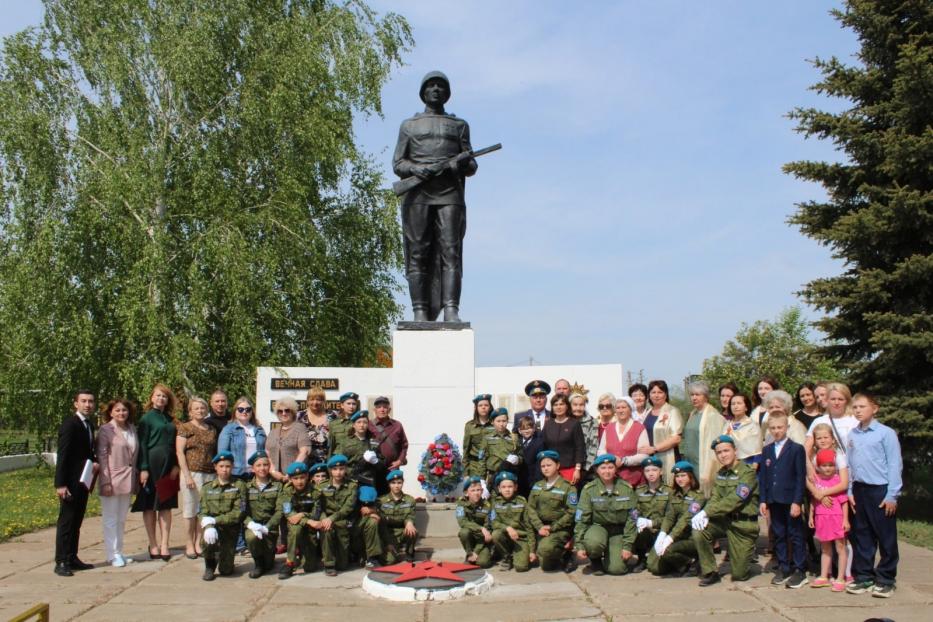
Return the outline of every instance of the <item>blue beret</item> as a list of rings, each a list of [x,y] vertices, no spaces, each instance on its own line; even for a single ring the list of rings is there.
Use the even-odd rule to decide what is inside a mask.
[[[346,392],[339,397],[339,402],[343,402],[349,399],[353,399],[359,401],[359,395],[353,392]]]
[[[342,454],[335,454],[329,458],[327,462],[327,468],[329,469],[338,466],[344,466],[347,464],[348,460],[346,456]]]
[[[268,453],[264,450],[259,450],[255,452],[249,457],[248,462],[249,465],[253,465],[258,459],[263,458],[269,458]]]
[[[360,486],[358,494],[359,501],[363,503],[371,503],[377,500],[377,492],[375,488],[371,486]]]
[[[327,464],[323,463],[316,463],[309,468],[308,472],[312,475],[316,474],[316,473],[320,472],[327,473]]]
[[[349,418],[350,422],[354,422],[363,417],[368,417],[368,410],[359,410],[353,414]]]
[[[213,457],[212,462],[215,464],[219,462],[224,460],[229,461],[234,461],[234,457],[232,453],[228,451],[220,451]]]
[[[682,460],[675,463],[672,469],[672,473],[676,474],[679,473],[694,473],[694,467],[690,461]]]
[[[559,463],[559,459],[560,457],[558,452],[553,450],[542,450],[537,453],[536,457],[536,461],[539,462],[544,458],[548,458],[554,461]]]
[[[649,456],[644,459],[641,464],[642,468],[652,466],[660,469],[662,466],[662,461],[658,457],[654,456]]]
[[[517,477],[515,474],[508,471],[501,471],[496,475],[495,480],[495,484],[497,485],[503,481],[508,480],[513,482],[517,482]]]
[[[735,446],[735,441],[731,436],[725,435],[720,435],[712,442],[711,447],[712,450],[715,450],[719,443],[728,443]]]
[[[504,416],[508,417],[509,414],[507,409],[505,407],[501,407],[494,410],[491,414],[491,419],[494,419],[500,416]]]
[[[596,457],[593,463],[593,467],[597,467],[604,463],[611,463],[615,465],[617,459],[615,455],[611,454],[603,454],[597,457]]]
[[[396,479],[404,479],[404,475],[401,469],[394,469],[388,473],[386,477],[386,481],[388,482],[392,481]]]
[[[481,401],[489,401],[491,404],[492,398],[492,394],[478,394],[473,398],[472,403],[476,404]]]
[[[470,476],[465,478],[463,485],[463,488],[466,489],[475,484],[482,484],[482,478],[475,476]]]
[[[292,476],[308,473],[308,469],[306,464],[303,462],[297,461],[292,463],[287,467],[286,472],[287,475]]]
[[[551,388],[549,384],[542,380],[534,380],[525,385],[525,392],[526,396],[539,395],[546,395],[551,392]]]

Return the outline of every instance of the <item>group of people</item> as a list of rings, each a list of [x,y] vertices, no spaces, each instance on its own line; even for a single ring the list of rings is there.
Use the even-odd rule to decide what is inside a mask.
[[[143,408],[144,414],[137,419],[135,404],[125,399],[112,400],[98,412],[95,393],[83,389],[75,392],[75,413],[60,426],[55,483],[60,502],[56,547],[55,573],[65,577],[92,566],[78,559],[78,540],[89,493],[95,479],[99,485],[106,559],[113,567],[122,567],[134,560],[123,553],[123,535],[128,511],[141,512],[147,533],[150,559],[171,560],[169,545],[173,511],[180,507],[185,526],[187,558],[204,557],[206,565],[228,570],[226,537],[211,543],[214,531],[225,535],[231,520],[239,526],[231,549],[235,554],[250,551],[263,573],[270,568],[267,553],[280,554],[304,540],[291,538],[294,513],[288,508],[302,505],[287,498],[297,488],[291,472],[303,464],[307,491],[317,490],[307,483],[329,474],[331,460],[342,458],[347,483],[359,487],[370,506],[389,495],[407,459],[408,441],[402,424],[391,416],[391,402],[387,396],[373,400],[373,414],[359,410],[359,395],[350,391],[340,396],[340,409],[325,413],[325,393],[317,386],[308,391],[305,410],[290,396],[276,401],[273,408],[277,421],[268,432],[258,423],[253,402],[243,395],[230,404],[225,391],[215,390],[208,400],[195,396],[186,399],[186,417],[180,418],[178,399],[168,386],[156,384]],[[246,522],[230,514],[221,519],[203,514],[205,510],[242,497],[244,504]],[[245,523],[259,524],[256,516],[275,521],[260,537]],[[346,518],[335,527],[341,542],[348,540],[340,526],[355,524]],[[404,505],[402,500],[388,500],[396,514]],[[253,555],[256,540],[269,549]],[[351,509],[356,513],[357,489],[353,489]],[[403,520],[401,532],[413,531],[413,518],[410,527]],[[322,513],[321,521],[330,528],[328,516]],[[361,522],[377,525],[378,518]],[[96,429],[98,414],[104,423]]]
[[[805,585],[884,597],[893,594],[897,566],[896,509],[901,487],[901,455],[895,432],[875,419],[880,405],[870,394],[852,395],[843,383],[803,384],[792,398],[772,377],[763,377],[749,398],[731,382],[719,388],[714,407],[709,386],[699,381],[687,387],[692,409],[686,417],[671,403],[668,386],[662,379],[630,386],[627,396],[599,395],[596,416],[588,414],[589,399],[561,378],[553,386],[536,379],[524,387],[531,407],[512,416],[487,394],[476,395],[463,437],[464,495],[455,509],[467,561],[488,567],[498,560],[503,568],[571,571],[584,562],[593,573],[623,574],[648,570],[657,575],[699,575],[700,586],[720,581],[714,553],[725,537],[733,580],[746,580],[755,559],[760,517],[766,521],[775,564],[773,583],[795,588]],[[344,393],[337,412],[326,412],[323,389],[311,388],[303,411],[293,398],[278,399],[273,408],[278,421],[268,433],[257,422],[252,401],[238,397],[228,415],[228,396],[218,389],[207,400],[189,397],[185,422],[176,417],[177,401],[169,387],[156,384],[136,425],[134,404],[114,399],[103,410],[104,423],[95,435],[96,396],[84,389],[75,395],[75,415],[61,424],[56,484],[61,503],[54,572],[66,576],[90,566],[77,558],[79,531],[89,490],[79,479],[88,464],[99,480],[107,561],[118,568],[132,560],[122,553],[123,528],[128,510],[143,512],[151,559],[168,559],[172,511],[181,505],[187,536],[186,557],[204,557],[206,580],[232,572],[234,555],[248,550],[254,561],[251,578],[272,570],[275,554],[288,553],[278,575],[288,579],[298,568],[335,574],[355,561],[370,567],[412,557],[417,533],[414,523],[415,500],[401,491],[409,441],[386,396],[373,401],[374,414],[361,410],[358,394]],[[808,560],[815,555],[814,536],[820,545],[820,571],[811,583],[807,575]]]
[[[712,405],[710,386],[696,381],[687,387],[692,409],[686,418],[671,403],[667,384],[660,380],[632,385],[624,398],[603,393],[597,400],[597,418],[587,414],[588,396],[572,392],[569,381],[558,380],[548,409],[549,384],[537,379],[524,387],[532,408],[514,416],[510,433],[508,411],[493,406],[490,394],[476,395],[473,418],[466,423],[463,443],[467,480],[456,512],[467,560],[488,567],[498,558],[502,567],[525,571],[537,562],[545,570],[563,567],[567,572],[585,560],[594,574],[623,574],[648,570],[657,575],[698,575],[701,587],[721,581],[714,555],[720,539],[726,538],[733,582],[747,580],[756,554],[760,518],[768,524],[768,546],[774,557],[773,585],[827,587],[833,591],[887,597],[894,593],[898,556],[896,526],[897,501],[902,487],[902,459],[896,433],[876,419],[879,403],[870,393],[852,394],[844,383],[803,383],[791,397],[772,376],[758,380],[751,398],[731,382],[718,388],[719,409]],[[816,556],[814,539],[820,543],[818,575],[811,582],[807,574],[810,558]]]

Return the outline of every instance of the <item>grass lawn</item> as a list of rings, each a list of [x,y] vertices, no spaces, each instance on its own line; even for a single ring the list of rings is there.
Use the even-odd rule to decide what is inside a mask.
[[[59,503],[53,487],[53,470],[44,464],[39,467],[19,470],[0,474],[0,532],[0,543],[17,536],[54,525],[58,516]],[[87,516],[95,516],[100,514],[100,502],[97,494],[92,494],[88,503]]]
[[[933,524],[925,522],[910,520],[898,520],[898,534],[900,540],[918,546],[933,550]]]

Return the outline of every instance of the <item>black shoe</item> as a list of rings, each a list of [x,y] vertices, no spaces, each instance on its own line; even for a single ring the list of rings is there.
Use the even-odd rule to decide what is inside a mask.
[[[563,567],[563,571],[568,574],[575,572],[577,568],[577,564],[575,560],[570,556],[564,563]]]
[[[264,573],[264,569],[257,563],[254,568],[250,570],[248,574],[249,578],[254,579],[261,577]]]
[[[67,565],[74,571],[79,571],[93,569],[94,565],[83,562],[75,556]]]
[[[371,557],[366,560],[365,564],[365,568],[370,569],[374,568],[381,565],[379,559],[374,557]]]
[[[597,559],[591,559],[590,566],[591,574],[595,576],[602,576],[606,573],[603,567],[602,561]]]
[[[278,574],[278,580],[285,580],[293,576],[294,572],[294,568],[287,563],[283,565]]]
[[[505,571],[511,570],[513,567],[513,562],[511,557],[507,556],[500,561],[499,565],[499,569]]]
[[[67,564],[63,563],[56,563],[54,570],[54,573],[59,576],[68,577],[75,576],[71,569]]]
[[[214,570],[209,568],[206,568],[202,577],[203,581],[213,581],[216,577]]]
[[[328,567],[324,569],[324,572],[325,576],[332,577],[336,577],[338,573],[334,567]]]
[[[896,588],[895,585],[875,585],[871,591],[871,596],[879,598],[890,598],[894,593]]]
[[[796,571],[790,576],[784,586],[789,589],[796,589],[804,586],[809,582],[806,573],[799,571]]]
[[[700,571],[699,566],[697,562],[692,562],[686,569],[682,574],[683,577],[695,577],[699,576]]]
[[[640,573],[646,570],[646,564],[644,561],[640,561],[632,567],[630,571],[632,573]]]
[[[774,575],[771,581],[771,585],[782,585],[788,582],[791,576],[786,574],[779,568],[774,572]]]
[[[698,585],[701,587],[705,587],[713,585],[720,582],[721,578],[717,572],[712,572],[700,578]]]

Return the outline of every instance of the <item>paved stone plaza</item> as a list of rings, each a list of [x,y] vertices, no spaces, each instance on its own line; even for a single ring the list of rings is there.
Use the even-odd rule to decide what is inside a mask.
[[[567,620],[632,620],[702,618],[719,622],[742,621],[767,622],[784,620],[830,622],[885,617],[901,622],[928,622],[933,601],[933,552],[902,543],[898,590],[890,600],[805,588],[797,590],[770,587],[768,574],[754,577],[750,582],[732,585],[728,579],[712,588],[699,589],[696,579],[659,579],[647,573],[624,577],[593,577],[582,572],[546,574],[536,570],[522,574],[492,570],[497,585],[487,594],[446,603],[395,603],[373,599],[361,590],[362,569],[327,578],[320,573],[279,581],[274,574],[253,581],[246,576],[252,560],[239,556],[235,576],[207,583],[200,580],[204,562],[185,559],[180,529],[174,529],[172,561],[146,561],[145,535],[139,514],[132,514],[128,524],[125,551],[139,560],[120,570],[103,564],[100,518],[86,519],[82,534],[82,559],[98,565],[96,569],[77,573],[73,578],[61,578],[52,573],[54,530],[43,530],[0,545],[0,620],[5,620],[39,602],[50,602],[52,620],[123,621],[145,619],[210,622],[239,620],[341,622],[376,620],[380,622]],[[437,559],[462,560],[458,542],[452,538],[430,538],[422,542],[418,550]]]

